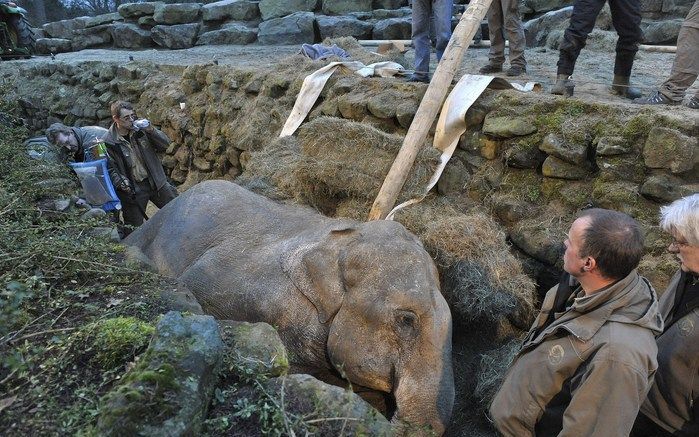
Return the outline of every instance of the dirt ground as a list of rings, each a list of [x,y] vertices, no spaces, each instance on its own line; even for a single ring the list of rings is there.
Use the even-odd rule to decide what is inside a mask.
[[[93,49],[55,55],[56,61],[75,63],[86,61],[119,61],[128,62],[130,56],[136,61],[149,61],[162,65],[190,65],[211,62],[215,60],[220,64],[255,69],[274,68],[274,64],[281,59],[298,53],[300,46],[273,46],[250,45],[246,46],[202,46],[180,50],[123,50]],[[600,41],[582,50],[573,77],[576,83],[575,97],[583,100],[604,103],[624,103],[628,101],[609,94],[608,88],[613,75],[614,47],[612,42]],[[652,91],[669,76],[675,54],[639,51],[633,71],[632,83],[641,88],[644,94]],[[541,83],[547,93],[555,80],[558,51],[540,47],[526,50],[528,70],[526,75],[516,78],[517,82],[537,81]],[[466,52],[457,76],[469,73],[476,73],[481,66],[487,63],[489,49],[485,47],[471,47]],[[8,61],[13,63],[26,64],[46,62],[49,56],[38,56],[28,60]],[[411,48],[406,54],[406,69],[411,69],[414,53]],[[699,90],[699,84],[695,84],[689,91],[688,95]],[[432,72],[436,66],[436,60],[433,54]]]

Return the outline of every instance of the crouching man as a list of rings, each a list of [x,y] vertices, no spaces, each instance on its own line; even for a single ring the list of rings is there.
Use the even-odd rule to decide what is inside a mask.
[[[149,124],[141,128],[134,124],[137,117],[132,105],[123,101],[116,101],[110,106],[113,122],[109,130],[109,141],[111,145],[108,149],[110,161],[110,177],[122,204],[123,224],[137,227],[143,223],[146,209],[149,199],[160,209],[177,196],[177,191],[168,181],[156,152],[164,152],[171,142],[166,135]],[[128,235],[128,229],[123,232]]]
[[[661,208],[661,228],[674,238],[667,250],[677,256],[680,266],[660,300],[660,309],[664,322],[664,331],[657,339],[659,368],[647,398],[642,406],[632,433],[632,437],[699,436],[699,213],[699,193],[675,201],[671,205]]]
[[[643,249],[643,238],[638,224],[631,217],[618,212],[600,209],[584,210],[573,223],[565,241],[564,268],[566,273],[558,286],[552,288],[546,295],[540,312],[524,341],[490,407],[490,413],[500,434],[513,437],[540,436],[627,436],[650,386],[657,367],[655,335],[663,330],[654,289],[636,271]]]
[[[97,159],[105,156],[100,156],[101,151],[91,151],[90,149],[99,143],[104,142],[109,133],[107,129],[97,126],[73,127],[69,127],[61,123],[54,123],[46,130],[45,134],[49,143],[59,147],[67,156],[67,158],[76,162],[82,162],[86,160],[86,154],[89,159]]]

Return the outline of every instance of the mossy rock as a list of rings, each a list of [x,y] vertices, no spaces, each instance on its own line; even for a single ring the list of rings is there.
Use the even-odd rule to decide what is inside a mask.
[[[625,213],[644,223],[653,223],[657,222],[658,206],[642,197],[640,193],[638,184],[623,181],[615,182],[607,182],[598,178],[593,184],[592,196],[596,204],[600,207],[620,211]]]
[[[277,332],[271,325],[264,323],[252,323],[232,321],[221,321],[222,336],[227,348],[224,363],[228,370],[238,373],[239,377],[243,379],[263,377],[276,377],[286,374],[289,370],[289,360],[287,352]]]
[[[537,128],[530,118],[522,117],[510,117],[506,116],[502,117],[492,116],[489,114],[485,118],[482,130],[485,134],[500,138],[510,138],[518,136],[523,136],[531,134],[537,131]]]
[[[145,347],[155,330],[153,326],[133,317],[120,317],[98,321],[90,327],[92,344],[95,354],[94,359],[104,368],[112,368],[125,363],[133,359],[134,355]]]
[[[137,365],[126,374],[119,385],[102,398],[96,432],[100,435],[114,436],[133,435],[168,436],[197,435],[199,431],[218,380],[218,371],[223,355],[223,346],[216,321],[210,316],[183,316],[177,312],[170,312],[161,318],[149,347],[139,360]]]
[[[668,169],[673,173],[677,174],[686,172],[693,169],[699,162],[699,140],[695,137],[689,137],[674,129],[659,126],[653,128],[649,134],[643,149],[643,156],[645,161],[645,165],[651,168]]]
[[[585,178],[588,174],[588,169],[586,165],[571,164],[553,156],[548,156],[542,166],[542,174],[547,177],[571,180],[579,180]]]

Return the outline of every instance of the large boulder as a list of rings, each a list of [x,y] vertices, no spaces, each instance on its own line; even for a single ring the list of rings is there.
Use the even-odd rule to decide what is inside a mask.
[[[120,5],[117,10],[120,15],[125,18],[136,18],[149,15],[153,15],[157,6],[164,5],[164,2],[146,2],[142,3],[129,3]]]
[[[296,435],[341,436],[389,436],[394,434],[390,423],[368,403],[350,390],[324,383],[309,375],[301,374],[295,374],[266,380],[259,389],[245,388],[236,392],[232,403],[254,405],[274,398],[277,406],[282,409],[281,414],[299,418],[310,417],[319,418],[312,421],[301,420],[289,425]],[[256,417],[248,418],[243,415],[236,415],[230,429],[259,429],[259,424]]]
[[[644,146],[643,153],[645,165],[650,168],[661,169],[668,169],[673,173],[677,174],[686,172],[693,169],[699,162],[699,140],[695,137],[689,137],[676,130],[669,128],[657,126],[650,131]]]
[[[644,42],[648,44],[672,44],[676,42],[683,20],[680,19],[671,20],[647,22],[642,23],[642,28],[644,36]]]
[[[221,29],[203,33],[202,32],[197,40],[196,45],[225,45],[229,44],[238,45],[243,45],[253,43],[257,38],[257,30],[249,28],[242,24],[238,23],[231,23],[226,25]]]
[[[372,10],[372,0],[323,0],[322,10],[324,14],[331,15],[343,15],[352,12],[368,12]]]
[[[693,0],[663,0],[662,10],[661,8],[662,13],[667,14],[674,17],[681,18],[686,17],[694,2]]]
[[[258,3],[246,0],[223,0],[207,4],[202,7],[202,20],[207,21],[233,20],[240,21],[250,21],[260,18],[260,12]]]
[[[77,51],[87,48],[104,46],[112,42],[112,24],[106,24],[102,25],[74,31],[74,35],[72,42],[73,50]]]
[[[640,8],[642,13],[658,13],[662,11],[663,0],[640,0]]]
[[[43,31],[51,38],[56,38],[71,39],[75,30],[81,29],[85,29],[85,20],[90,17],[79,17],[73,19],[47,23],[42,26]]]
[[[213,317],[197,315],[184,316],[178,312],[170,312],[162,317],[147,350],[141,357],[137,365],[122,378],[120,383],[103,398],[97,425],[97,434],[108,436],[139,435],[164,436],[175,436],[198,435],[218,380],[218,372],[223,359],[224,347],[217,323]]]
[[[221,322],[223,340],[227,347],[225,362],[234,369],[245,369],[246,373],[275,377],[286,374],[289,370],[288,354],[276,330],[270,325],[266,323],[251,323],[225,320]]]
[[[548,12],[541,16],[532,20],[528,21],[524,24],[526,43],[527,47],[545,46],[547,38],[551,31],[562,28],[566,22],[572,15],[573,7],[569,6],[558,10]]]
[[[156,25],[151,29],[153,41],[160,46],[170,49],[179,49],[193,47],[196,41],[200,26],[198,23],[188,23],[190,24],[166,25]]]
[[[372,34],[374,39],[411,39],[412,23],[411,17],[405,17],[403,18],[391,18],[377,21],[374,26]]]
[[[350,16],[328,16],[318,15],[316,17],[321,39],[330,38],[351,36],[357,39],[367,39],[371,38],[373,25],[365,21],[362,21]]]
[[[110,13],[98,15],[93,17],[89,17],[84,20],[85,28],[93,27],[111,23],[115,21],[122,21],[122,16],[117,12],[113,12],[115,13]]]
[[[258,41],[262,44],[266,44],[273,45],[277,44],[286,45],[293,45],[305,43],[312,43],[316,41],[314,25],[315,21],[313,12],[297,12],[282,18],[275,18],[261,23],[259,27]]]
[[[283,17],[296,12],[314,11],[318,5],[318,0],[261,0],[259,3],[259,8],[262,20],[269,20],[275,18]]]
[[[156,23],[163,24],[177,24],[190,23],[198,20],[202,5],[198,3],[182,3],[180,4],[162,4],[156,5],[153,17]]]
[[[70,52],[72,49],[71,40],[67,39],[59,38],[40,38],[36,40],[36,49],[37,53],[42,54],[59,53]]]
[[[150,30],[141,29],[138,25],[127,23],[114,23],[111,29],[114,46],[118,48],[144,48],[153,46],[153,42]]]

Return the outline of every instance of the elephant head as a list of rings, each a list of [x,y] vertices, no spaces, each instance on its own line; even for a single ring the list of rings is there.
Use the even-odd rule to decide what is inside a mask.
[[[389,221],[377,221],[334,228],[318,242],[299,247],[284,263],[285,270],[297,288],[317,309],[319,321],[328,327],[327,354],[332,365],[353,383],[393,394],[397,405],[394,421],[429,426],[438,434],[442,434],[451,416],[454,394],[451,354],[451,315],[447,304],[440,292],[436,267],[421,243],[400,224]]]

